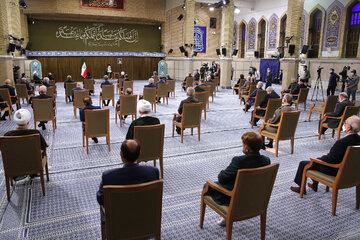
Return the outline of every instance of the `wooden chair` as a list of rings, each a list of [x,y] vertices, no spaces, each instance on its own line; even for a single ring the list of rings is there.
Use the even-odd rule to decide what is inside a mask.
[[[56,82],[55,80],[49,80],[49,84],[53,86],[51,87],[54,87],[54,91],[55,95],[57,95],[57,91]]]
[[[4,109],[0,109],[0,113],[4,112],[8,112],[9,119],[11,120],[12,116],[11,118],[12,114],[12,110],[7,101],[1,101],[0,104],[5,104],[6,106]]]
[[[194,82],[194,79],[196,78],[192,77],[186,77],[186,85],[185,83],[186,90],[188,87],[192,87]]]
[[[281,92],[281,97],[283,97],[286,93],[290,93],[291,95],[291,92],[296,88],[294,87],[298,86],[298,83],[291,83],[290,85],[290,89],[283,89]],[[290,92],[285,92],[288,91]]]
[[[156,101],[157,103],[156,99],[157,99],[156,95],[156,91],[157,91],[155,87],[151,88],[144,88],[143,91],[143,99],[149,101],[151,103],[152,107],[152,109],[155,109],[155,114],[156,112]]]
[[[29,105],[29,99],[35,95],[33,94],[29,95],[28,92],[27,87],[26,89],[26,84],[15,84],[16,92],[17,96],[20,101],[21,98],[24,105],[24,100],[25,98],[27,102]]]
[[[175,97],[175,90],[176,80],[169,80],[165,81],[169,84],[169,92],[171,93],[171,97],[174,93],[174,99]]]
[[[209,93],[208,94],[208,99],[211,95],[210,96],[211,92],[210,94],[211,90],[211,86],[207,85],[208,86],[200,86],[201,88],[205,90],[205,92]],[[209,108],[209,99],[207,102],[207,108]]]
[[[36,124],[37,122],[48,121],[52,121],[53,128],[53,132],[55,133],[56,125],[56,118],[54,105],[54,101],[51,97],[47,99],[34,99],[32,100],[33,108],[34,124],[35,130],[37,126]]]
[[[94,81],[94,79],[84,79],[84,88],[88,90],[93,92],[93,94],[95,94]]]
[[[293,103],[297,104],[296,105],[296,110],[298,110],[298,107],[300,103],[304,103],[304,111],[306,111],[306,103],[309,91],[309,88],[301,88],[299,94],[295,94],[292,96],[296,96],[299,97],[295,100],[293,100]]]
[[[310,109],[309,114],[308,120],[309,122],[312,114],[312,113],[316,113],[320,114],[320,119],[322,119],[325,113],[332,112],[333,112],[337,103],[338,97],[339,96],[328,96],[325,102],[326,103],[313,103],[313,104]]]
[[[167,105],[168,103],[169,88],[169,84],[167,83],[159,83],[157,87],[157,99],[161,97],[162,97],[165,103],[165,98],[166,100]],[[159,101],[158,102],[159,104]]]
[[[193,128],[197,127],[198,129],[198,141],[200,141],[200,127],[201,123],[202,105],[201,103],[187,103],[183,104],[183,112],[181,115],[176,113],[174,113],[173,122],[172,137],[174,137],[174,134],[175,126],[181,128],[181,143],[183,143],[183,132],[185,128],[191,128],[191,135],[193,135]],[[181,122],[176,122],[176,117],[181,117]]]
[[[204,219],[206,206],[208,206],[225,219],[226,219],[226,239],[231,240],[232,232],[233,222],[245,220],[256,216],[260,215],[261,231],[261,239],[265,240],[267,210],[272,191],[279,167],[279,163],[275,163],[267,166],[251,169],[241,169],[237,171],[237,175],[234,187],[231,191],[220,186],[212,181],[207,181],[201,197],[200,228],[203,228]],[[210,195],[207,194],[210,188],[214,189],[231,198],[229,206],[217,204]]]
[[[157,124],[159,125],[137,126],[134,127],[134,139],[136,139],[140,142],[141,150],[140,155],[137,161],[138,163],[140,162],[152,160],[154,161],[154,165],[156,168],[156,160],[159,159],[161,178],[163,178],[163,154],[164,138],[165,124]]]
[[[54,101],[56,97],[55,88],[54,86],[50,87],[47,87],[47,95],[53,97]]]
[[[360,146],[348,146],[345,154],[341,163],[337,164],[331,164],[318,159],[311,158],[310,164],[306,165],[304,169],[300,194],[300,198],[302,198],[304,194],[306,186],[307,177],[314,180],[326,185],[326,191],[328,192],[330,187],[333,188],[332,195],[332,215],[335,216],[336,214],[336,209],[338,193],[338,190],[352,187],[356,186],[356,209],[359,209],[360,203],[360,175],[358,171],[360,168],[360,163],[359,159],[360,153]],[[310,169],[316,164],[339,169],[336,176],[328,175],[319,171]]]
[[[113,77],[114,79],[118,79],[120,77],[120,73],[118,72],[113,72]]]
[[[40,178],[42,189],[43,196],[45,196],[44,169],[45,168],[47,179],[49,182],[48,163],[47,164],[46,150],[42,153],[46,155],[42,155],[40,140],[40,134],[32,134],[34,135],[14,136],[6,136],[0,137],[0,144],[1,148],[4,171],[7,195],[8,202],[10,199],[10,184],[13,185],[12,179],[15,177],[32,174],[40,174]],[[21,151],[19,151],[19,146],[21,146]]]
[[[249,90],[249,91],[242,90],[240,93],[240,105],[242,104],[242,100],[244,100],[246,102],[247,99],[250,94],[256,89],[256,85],[250,85]]]
[[[100,206],[100,211],[104,212],[106,221],[106,239],[110,240],[115,239],[148,239],[153,237],[157,240],[161,240],[161,227],[162,205],[163,180],[158,180],[140,184],[128,185],[106,185],[103,187],[104,191],[104,208]],[[105,239],[104,232],[102,232],[102,239]]]
[[[83,130],[83,147],[85,147],[85,140],[86,138],[86,143],[87,155],[89,151],[87,146],[89,145],[88,140],[89,138],[100,137],[106,137],[106,141],[108,146],[108,150],[110,153],[110,137],[109,116],[109,109],[103,109],[99,110],[85,110],[85,122],[82,123],[85,125],[85,134]]]
[[[267,93],[266,90],[258,90],[255,97],[247,97],[247,100],[251,99],[249,98],[255,99],[254,106],[254,110],[255,108],[255,106],[259,106],[261,102],[264,98]],[[245,105],[245,109],[247,109],[247,106],[250,104],[246,101]],[[251,105],[249,108],[250,110]]]
[[[85,96],[86,97],[89,96],[89,90],[78,90],[74,91],[74,103],[73,107],[75,119],[77,117],[77,113],[76,115],[77,109],[81,109],[81,108],[85,107],[83,100]]]
[[[358,107],[360,107],[360,100],[357,101],[356,100],[354,105]]]
[[[0,94],[5,102],[7,102],[8,105],[10,109],[9,115],[12,115],[13,109],[12,105],[13,105],[9,91],[7,88],[0,88]],[[19,99],[15,96],[16,100],[15,104],[19,110],[21,108]]]
[[[76,82],[72,83],[66,83],[65,95],[66,103],[68,102],[68,97],[72,97],[72,89],[75,88],[76,88]]]
[[[255,117],[256,118],[261,119],[265,122],[273,117],[274,114],[277,108],[278,109],[282,104],[282,99],[278,98],[280,99],[271,98],[273,99],[269,99],[268,103],[266,108],[261,108],[257,106],[254,106],[254,112],[252,116],[251,128],[252,127],[253,129]],[[263,110],[265,111],[265,115],[263,116],[257,115],[256,112],[258,110]]]
[[[359,113],[359,107],[355,106],[347,106],[344,111],[343,115],[339,117],[337,117],[325,116],[323,120],[322,120],[320,124],[320,128],[319,132],[321,133],[323,128],[328,128],[332,129],[332,138],[334,138],[335,131],[339,132],[338,133],[337,138],[338,141],[340,138],[340,136],[342,128],[343,123],[345,122],[348,117],[355,115],[357,116]],[[340,120],[339,125],[335,128],[330,128],[326,122],[327,119],[335,119]],[[321,135],[322,134],[319,134],[318,138],[320,141]]]
[[[156,84],[159,80],[159,78],[157,77],[153,77],[155,86]]]
[[[112,104],[113,106],[115,105],[114,100],[114,85],[103,85],[102,87],[102,91],[100,95],[100,106],[103,107],[103,101],[108,100],[112,100]]]
[[[244,84],[246,80],[244,79],[240,79],[240,80],[239,84],[236,84],[234,85],[233,89],[233,93],[234,95],[236,89],[237,90],[239,91],[240,89]],[[236,85],[238,85],[238,86],[234,86]]]
[[[212,99],[212,102],[214,102],[214,97],[215,93],[214,95],[215,90],[215,86],[214,82],[206,82],[207,85],[210,86],[209,94],[209,98],[211,95]]]
[[[121,95],[120,98],[120,104],[118,104],[116,105],[115,116],[115,123],[117,123],[117,116],[119,116],[120,122],[120,127],[122,127],[122,123],[123,119],[121,118],[125,115],[131,115],[132,119],[133,122],[134,118],[137,119],[137,95]],[[117,112],[118,106],[120,110],[118,111]]]
[[[198,98],[199,103],[202,103],[202,108],[204,112],[204,118],[206,121],[206,110],[208,103],[209,99],[208,101],[208,92],[195,92],[195,96],[194,96],[197,100]]]
[[[117,94],[122,92],[123,81],[124,83],[125,78],[120,78],[119,76],[117,85],[116,90],[116,94]]]
[[[292,112],[282,112],[281,118],[279,123],[277,124],[273,124],[265,122],[264,122],[262,126],[259,130],[259,134],[265,137],[276,140],[275,141],[275,152],[277,158],[278,156],[278,149],[279,141],[282,140],[286,140],[290,139],[291,141],[291,154],[293,154],[294,148],[294,139],[300,113],[299,111],[294,111]],[[278,127],[278,129],[276,133],[275,133],[265,130],[266,125],[272,126],[274,127]]]
[[[134,90],[133,87],[133,81],[123,81],[123,85],[122,92],[124,95],[127,88],[132,88],[130,89]]]
[[[215,85],[215,91],[218,91],[219,82],[219,80],[220,82],[219,77],[214,77],[213,81]],[[215,94],[216,96],[216,93]]]

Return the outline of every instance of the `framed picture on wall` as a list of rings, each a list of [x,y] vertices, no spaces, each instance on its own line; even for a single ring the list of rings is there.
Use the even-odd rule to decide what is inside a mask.
[[[82,9],[83,8],[94,8],[99,9],[118,10],[125,10],[125,0],[80,0]]]

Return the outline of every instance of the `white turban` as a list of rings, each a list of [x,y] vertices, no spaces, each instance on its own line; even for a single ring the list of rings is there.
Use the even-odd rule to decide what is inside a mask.
[[[137,104],[138,111],[142,112],[140,113],[151,112],[151,103],[145,100],[139,100],[139,102]]]
[[[14,122],[18,125],[24,125],[31,121],[31,114],[28,110],[24,109],[18,109],[14,114]]]

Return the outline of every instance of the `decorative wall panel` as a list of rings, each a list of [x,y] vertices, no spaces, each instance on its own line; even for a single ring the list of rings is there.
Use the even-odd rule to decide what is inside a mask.
[[[278,29],[279,19],[277,15],[275,14],[274,14],[270,17],[269,21],[268,36],[267,49],[271,50],[275,50],[277,47],[277,39],[278,33],[277,35]]]
[[[247,47],[248,50],[255,50],[256,46],[256,29],[257,21],[253,17],[249,22],[248,26],[248,30]]]
[[[323,49],[324,51],[329,47],[333,48],[333,50],[337,50],[339,49],[340,41],[339,42],[340,34],[340,29],[342,22],[342,16],[344,8],[343,4],[342,3],[338,1],[334,1],[329,7],[326,12],[326,18],[324,37],[323,41],[324,39]]]

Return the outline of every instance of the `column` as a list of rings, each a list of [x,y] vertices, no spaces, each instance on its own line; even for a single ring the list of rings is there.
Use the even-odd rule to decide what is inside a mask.
[[[192,55],[192,44],[194,44],[194,28],[195,8],[195,0],[186,0],[185,3],[185,21],[184,42],[184,47],[185,49],[188,53],[189,57],[184,59],[184,77],[187,76],[189,72],[193,72],[193,63],[191,55]]]
[[[231,88],[231,78],[232,60],[231,56],[232,52],[233,31],[234,21],[234,0],[230,0],[228,4],[224,6],[222,10],[221,33],[221,42],[220,46],[223,48],[226,48],[226,56],[223,56],[220,60],[220,70],[221,68],[220,77],[220,86],[223,88]]]

